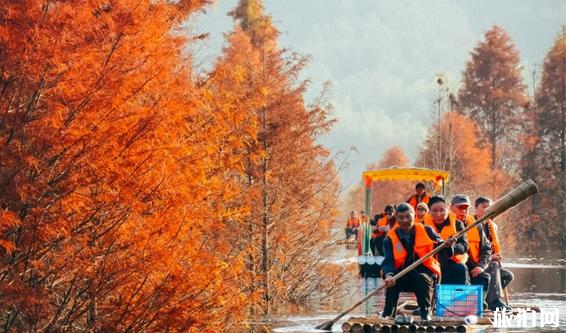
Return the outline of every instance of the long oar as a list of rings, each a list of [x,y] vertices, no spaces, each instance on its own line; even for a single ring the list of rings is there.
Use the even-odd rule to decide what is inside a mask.
[[[485,215],[474,223],[470,225],[464,230],[457,233],[453,238],[459,238],[471,229],[491,218],[494,218],[520,203],[539,191],[535,182],[529,179],[498,200],[486,210]],[[363,303],[381,290],[385,288],[384,284],[379,287],[332,320],[316,326],[317,329],[320,329],[330,331],[333,325],[341,318]],[[434,255],[446,247],[447,243],[442,243],[442,244],[426,255],[416,261],[392,277],[393,280],[397,280],[429,258]]]

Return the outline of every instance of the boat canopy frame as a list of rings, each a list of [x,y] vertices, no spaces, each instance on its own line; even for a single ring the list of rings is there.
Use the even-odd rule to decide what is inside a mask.
[[[445,186],[450,179],[450,173],[446,171],[425,168],[405,167],[391,167],[391,168],[372,170],[368,170],[362,173],[362,177],[365,187],[365,211],[367,216],[371,216],[371,208],[372,186],[373,182],[386,181],[411,181],[430,182],[434,183],[436,189],[440,188],[442,195],[445,195]]]

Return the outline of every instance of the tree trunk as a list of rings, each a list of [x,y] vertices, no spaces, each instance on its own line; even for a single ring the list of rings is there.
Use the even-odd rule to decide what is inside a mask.
[[[267,315],[270,313],[270,298],[269,263],[269,222],[268,191],[268,181],[267,176],[268,164],[268,157],[265,157],[262,162],[262,174],[263,188],[262,192],[263,214],[263,230],[262,253],[262,270],[263,276],[264,302],[264,314]],[[267,143],[266,132],[267,128],[266,123],[266,110],[264,106],[262,113],[262,125],[263,135],[262,139],[264,152],[267,152]]]
[[[266,96],[264,95],[264,100],[261,112],[262,140],[263,151],[266,156],[262,161],[262,177],[263,187],[262,191],[263,223],[262,259],[263,286],[264,292],[264,314],[267,315],[270,313],[270,298],[269,253],[269,223],[270,221],[268,201],[269,197],[268,188],[268,180],[267,176],[269,155],[267,154],[268,150],[267,133],[267,110],[265,100]],[[264,87],[267,85],[266,73],[265,64],[266,66],[265,51],[265,42],[262,37],[260,48],[261,46],[262,68],[262,83]]]
[[[248,223],[249,243],[251,244],[248,256],[247,268],[251,278],[250,284],[249,297],[253,292],[251,286],[255,285],[256,279],[257,270],[256,263],[255,249],[256,235],[255,237],[256,229],[256,222],[254,221],[255,215],[252,207],[252,211],[249,218]],[[247,176],[248,186],[248,190],[252,189],[253,181],[252,168],[252,164],[248,159],[248,172]],[[250,316],[255,316],[256,306],[257,305],[252,302],[249,307],[249,312]],[[248,155],[252,153],[248,151]]]
[[[491,130],[489,134],[491,153],[491,170],[495,170],[497,165],[497,161],[496,150],[497,145],[496,140],[497,142],[496,120],[497,122],[496,115],[497,114],[496,110],[492,110],[491,115],[492,115],[491,124]]]
[[[562,227],[561,235],[562,249],[566,248],[566,209],[565,205],[566,195],[566,128],[565,130],[566,122],[566,82],[562,81],[560,105],[561,117],[560,140],[560,158],[559,193],[559,216],[560,220],[559,222]]]

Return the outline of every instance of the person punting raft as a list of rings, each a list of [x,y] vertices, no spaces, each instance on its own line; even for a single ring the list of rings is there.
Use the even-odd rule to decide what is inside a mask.
[[[397,223],[387,234],[383,243],[385,258],[382,265],[384,277],[384,282],[387,288],[386,293],[385,306],[381,316],[395,316],[399,293],[403,291],[413,292],[416,296],[420,314],[422,320],[431,320],[430,308],[432,301],[434,285],[439,281],[441,273],[441,265],[435,256],[430,257],[398,280],[393,279],[393,276],[430,252],[436,247],[445,242],[442,238],[432,227],[414,222],[415,213],[413,207],[405,202],[398,206],[396,211]],[[445,241],[449,244],[440,252],[451,258],[454,252],[453,246],[457,240],[452,238]]]

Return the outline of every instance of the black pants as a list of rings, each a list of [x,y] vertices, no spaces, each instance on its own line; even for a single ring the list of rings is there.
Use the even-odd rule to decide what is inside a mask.
[[[500,263],[496,261],[491,261],[488,267],[485,272],[486,272],[490,275],[490,279],[489,286],[486,299],[487,303],[490,304],[496,301],[500,301],[503,294],[502,282],[501,275],[502,277]]]
[[[485,300],[488,294],[490,283],[491,278],[489,272],[484,270],[484,271],[479,274],[475,277],[471,277],[471,271],[472,271],[474,267],[471,263],[467,268],[470,273],[470,283],[473,285],[481,285],[483,289],[484,300]]]
[[[514,278],[514,276],[512,272],[506,269],[501,268],[500,270],[501,274],[501,281],[503,290],[505,288],[506,288],[509,284]]]
[[[385,236],[380,236],[376,238],[372,238],[370,242],[370,247],[373,254],[375,256],[379,255],[380,256],[384,256],[383,243]]]
[[[358,228],[345,228],[345,240],[348,240],[351,235],[355,236],[356,241],[357,241],[358,235]]]
[[[442,275],[440,283],[443,284],[469,285],[470,283],[468,272],[466,265],[455,262],[451,260],[446,260],[441,263],[441,269]]]
[[[426,273],[420,273],[413,270],[408,273],[396,281],[395,286],[386,289],[386,294],[385,305],[382,316],[395,316],[400,292],[414,292],[420,309],[428,309],[430,308],[433,295],[433,288],[436,281],[436,277]]]

